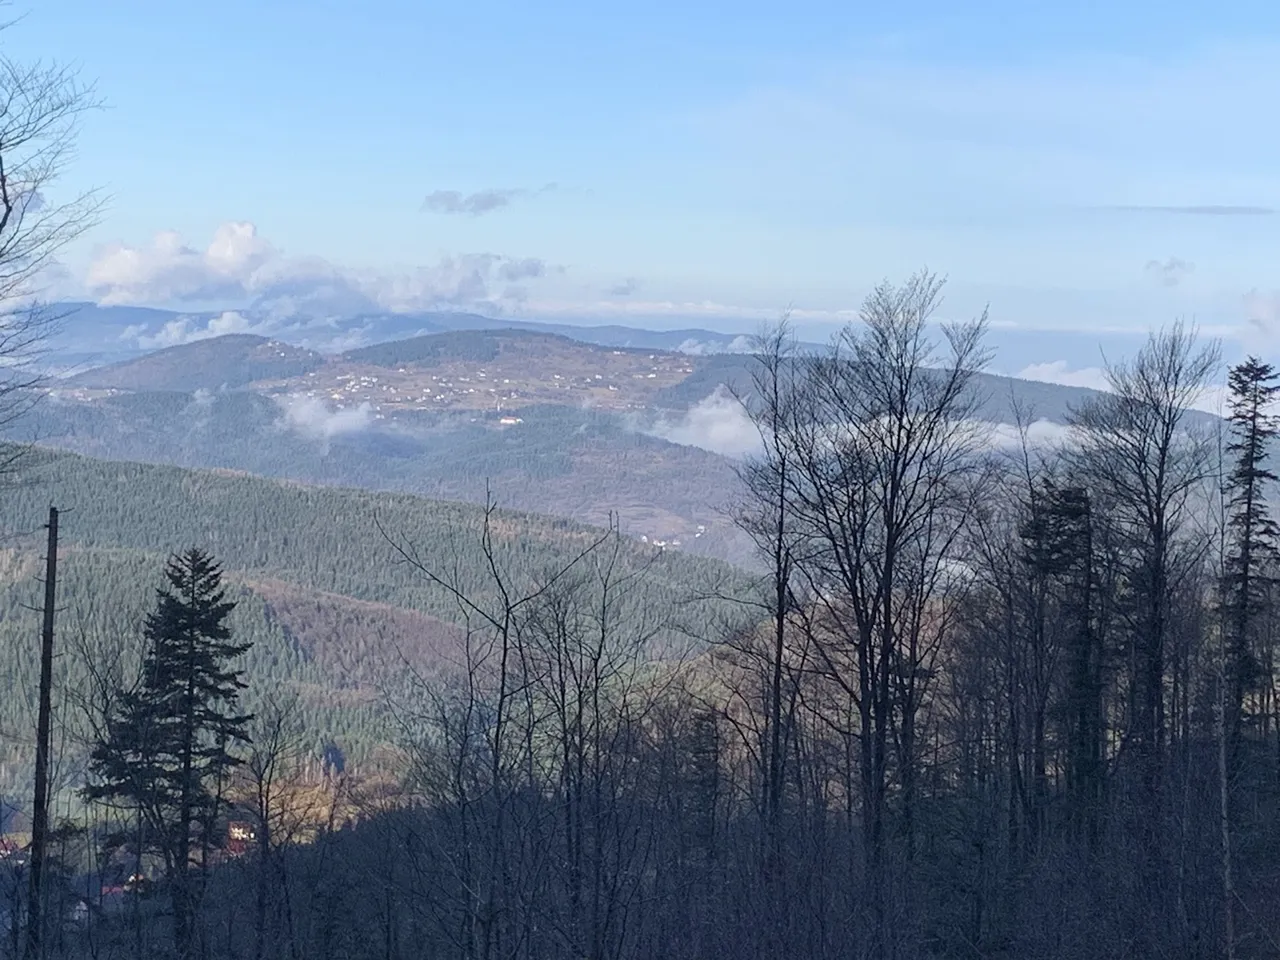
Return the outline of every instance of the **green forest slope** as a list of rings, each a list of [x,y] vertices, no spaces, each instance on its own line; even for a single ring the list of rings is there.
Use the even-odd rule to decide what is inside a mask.
[[[427,671],[456,651],[462,634],[458,604],[397,555],[384,532],[408,544],[425,566],[447,573],[476,597],[490,595],[479,538],[483,512],[476,506],[394,494],[314,487],[230,473],[101,460],[31,448],[0,490],[0,636],[6,669],[0,679],[0,793],[21,792],[29,774],[44,539],[42,528],[50,504],[62,510],[58,618],[60,684],[66,705],[87,685],[81,648],[111,647],[134,636],[158,585],[166,554],[192,545],[207,548],[221,561],[238,606],[233,619],[240,636],[255,641],[247,662],[250,706],[285,689],[298,691],[318,750],[333,742],[351,756],[365,755],[390,735],[382,722],[381,680],[407,663]],[[601,533],[566,521],[500,511],[492,527],[498,563],[517,587],[526,587],[578,554]],[[626,601],[639,612],[656,592],[667,598],[702,595],[741,580],[730,567],[681,553],[662,553],[628,540],[621,549],[622,566],[643,574]],[[691,603],[672,629],[684,637],[713,629],[719,613]]]

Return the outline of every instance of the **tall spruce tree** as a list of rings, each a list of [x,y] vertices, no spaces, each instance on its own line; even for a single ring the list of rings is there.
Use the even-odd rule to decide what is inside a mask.
[[[1048,582],[1055,598],[1054,615],[1065,619],[1067,671],[1063,696],[1066,715],[1066,783],[1069,813],[1074,827],[1092,844],[1097,840],[1099,806],[1102,796],[1105,767],[1103,760],[1103,649],[1093,625],[1094,612],[1092,502],[1088,489],[1073,486],[1061,487],[1045,479],[1032,502],[1030,514],[1020,533],[1032,573]]]
[[[162,856],[172,899],[175,953],[183,959],[194,956],[193,849],[207,850],[212,844],[220,792],[216,788],[237,760],[229,750],[232,744],[249,742],[244,728],[252,717],[239,713],[239,695],[246,685],[234,663],[250,646],[234,642],[226,620],[236,604],[226,599],[219,566],[203,551],[192,549],[170,557],[164,571],[166,585],[158,590],[157,606],[145,621],[146,648],[138,687],[121,693],[118,710],[109,718],[105,737],[92,751],[89,798],[114,800],[133,810],[148,835],[149,846]]]
[[[1228,550],[1224,565],[1223,596],[1227,645],[1225,723],[1229,762],[1233,772],[1238,766],[1245,716],[1245,698],[1262,673],[1253,638],[1280,548],[1280,530],[1267,507],[1267,487],[1278,479],[1266,464],[1269,446],[1280,429],[1280,423],[1271,408],[1280,390],[1279,375],[1269,363],[1250,357],[1229,371],[1231,440],[1226,451],[1235,458],[1227,482],[1228,510]]]

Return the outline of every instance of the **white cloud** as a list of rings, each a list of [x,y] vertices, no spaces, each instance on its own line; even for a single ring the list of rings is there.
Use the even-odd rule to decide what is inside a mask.
[[[684,415],[674,420],[662,419],[645,430],[646,434],[678,444],[698,447],[730,458],[741,458],[759,452],[761,445],[760,437],[756,427],[742,407],[724,387],[718,387],[713,393],[690,408]]]
[[[1065,361],[1060,360],[1046,363],[1031,364],[1014,374],[1015,378],[1105,391],[1109,389],[1105,371],[1099,366],[1071,369]]]
[[[718,352],[713,344],[690,338],[681,342],[676,348],[678,352],[696,356],[711,353]]]
[[[1016,425],[1000,423],[983,423],[981,427],[984,442],[992,449],[1001,450],[1019,450],[1024,442],[1031,449],[1051,448],[1067,443],[1071,440],[1073,432],[1072,427],[1045,419],[1037,419],[1025,427],[1025,435]]]
[[[332,353],[341,353],[368,345],[371,341],[368,328],[358,328],[343,331],[324,337],[322,341],[300,344],[310,348]]]
[[[143,349],[156,349],[190,343],[219,336],[238,333],[256,333],[262,335],[268,335],[270,324],[256,324],[238,311],[225,311],[219,315],[210,319],[202,325],[199,318],[181,316],[165,324],[156,334],[148,335],[140,333],[132,325],[125,332],[133,331],[138,346]]]
[[[751,353],[754,349],[754,342],[751,337],[744,335],[738,335],[728,340],[702,341],[690,338],[683,341],[677,346],[676,351],[689,355],[700,356],[725,353]]]
[[[1029,365],[1014,375],[1018,379],[1045,382],[1109,392],[1110,388],[1105,371],[1100,367],[1070,368],[1065,361],[1054,361],[1047,363]],[[1219,415],[1225,410],[1226,386],[1221,384],[1211,384],[1203,390],[1198,398],[1190,403],[1190,408],[1203,412]]]
[[[90,264],[85,279],[87,290],[105,304],[190,301],[244,298],[255,285],[260,271],[280,254],[273,246],[258,236],[255,225],[245,222],[228,222],[218,227],[209,245],[203,251],[188,246],[175,231],[157,233],[149,247],[139,248],[117,243],[98,250]]]
[[[697,447],[737,460],[760,453],[761,441],[757,428],[740,405],[723,386],[677,418],[660,420],[643,430],[646,434],[674,443]],[[991,450],[1015,450],[1023,444],[1023,435],[1015,425],[982,421],[966,421],[979,445]],[[1047,449],[1071,442],[1072,427],[1040,418],[1025,427],[1025,442],[1032,449]]]
[[[278,400],[282,408],[281,425],[311,439],[318,440],[327,453],[329,441],[336,437],[362,432],[372,426],[374,419],[373,408],[367,401],[350,408],[333,408],[322,399],[301,394],[291,394]]]
[[[500,310],[525,292],[515,284],[540,279],[550,270],[543,260],[486,253],[445,256],[438,263],[399,273],[347,269],[318,257],[287,257],[260,235],[252,222],[233,222],[220,225],[204,250],[190,246],[174,231],[158,233],[149,246],[134,247],[119,242],[97,250],[84,277],[87,292],[102,304],[167,304],[222,301],[253,304],[255,312],[280,318],[300,315],[328,317],[379,311],[404,312],[443,307],[484,306]]]

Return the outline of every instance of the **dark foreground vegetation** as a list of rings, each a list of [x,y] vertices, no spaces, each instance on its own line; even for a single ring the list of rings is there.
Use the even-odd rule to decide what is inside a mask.
[[[1275,955],[1280,737],[1273,628],[1278,530],[1269,513],[1276,372],[1253,359],[1230,371],[1230,418],[1215,430],[1189,411],[1217,371],[1217,354],[1179,326],[1153,336],[1136,358],[1111,370],[1113,391],[1083,404],[1063,445],[993,448],[970,381],[984,360],[981,321],[932,331],[939,283],[927,275],[878,290],[827,354],[793,354],[785,326],[763,339],[748,407],[761,432],[761,454],[743,464],[737,516],[770,572],[752,582],[701,561],[642,550],[617,535],[460,506],[457,525],[428,526],[406,497],[395,511],[352,512],[345,493],[56,457],[106,479],[139,470],[198,496],[190,504],[219,556],[182,546],[164,567],[139,530],[167,515],[133,517],[127,496],[107,497],[100,526],[141,553],[154,593],[133,615],[69,633],[58,677],[56,815],[43,891],[41,955],[65,957],[352,958],[928,958],[1259,957]],[[255,599],[218,566],[220,558],[294,583],[396,601],[446,627],[425,651],[352,666],[363,682],[347,688],[306,657],[262,659],[270,612],[245,616]],[[27,944],[28,864],[20,811],[9,818],[3,862],[4,921],[15,956]],[[96,595],[81,579],[76,602],[110,607],[109,575]],[[362,719],[335,733],[345,696]],[[335,643],[362,644],[358,617]]]

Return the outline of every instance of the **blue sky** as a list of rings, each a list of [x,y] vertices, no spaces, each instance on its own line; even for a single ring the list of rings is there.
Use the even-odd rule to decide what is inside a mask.
[[[1271,120],[1280,83],[1280,6],[1268,2],[1065,4],[919,2],[914,4],[655,2],[641,4],[334,2],[165,2],[44,0],[3,37],[10,55],[77,61],[110,106],[88,120],[65,189],[101,184],[113,195],[108,218],[66,257],[74,283],[103,301],[206,305],[340,282],[381,306],[405,310],[438,302],[535,316],[743,329],[791,304],[807,333],[819,334],[853,310],[871,285],[926,265],[951,277],[948,310],[967,315],[990,303],[992,320],[1032,343],[1036,331],[1056,331],[1046,363],[1095,359],[1098,342],[1183,316],[1258,352],[1271,353],[1279,314],[1280,130]],[[1079,335],[1081,347],[1067,354],[1061,334]]]

